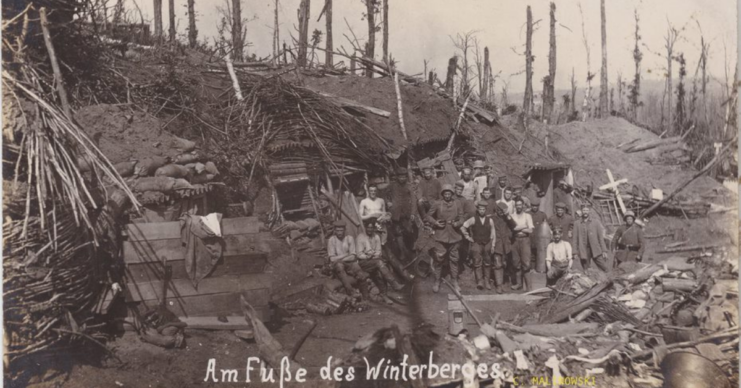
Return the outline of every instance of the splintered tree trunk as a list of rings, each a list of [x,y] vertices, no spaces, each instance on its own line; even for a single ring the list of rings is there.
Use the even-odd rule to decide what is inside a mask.
[[[433,71],[429,71],[428,80],[428,84],[430,85],[434,85],[435,76]]]
[[[375,59],[375,4],[377,0],[366,0],[366,5],[368,28],[368,41],[366,47],[366,51],[365,56],[371,59]],[[366,77],[371,78],[373,77],[373,73],[370,69],[370,64],[366,71]]]
[[[188,0],[187,5],[188,3],[188,13],[189,25],[188,30],[189,46],[192,48],[196,47],[197,43],[197,34],[195,13],[194,4],[194,0]]]
[[[555,101],[555,87],[556,65],[557,64],[556,57],[556,22],[555,15],[556,7],[554,2],[550,2],[550,30],[549,53],[549,72],[550,82],[547,96],[549,101],[544,101],[544,115],[549,120],[553,112]]]
[[[274,19],[273,43],[273,64],[280,63],[279,52],[280,43],[279,38],[279,29],[278,10],[279,0],[275,0]]]
[[[333,67],[333,41],[332,24],[333,20],[332,11],[332,0],[326,0],[325,20],[326,24],[326,48],[325,65],[328,67]]]
[[[154,0],[154,32],[155,40],[159,40],[162,36],[163,31],[162,8],[162,0]]]
[[[299,27],[299,34],[297,62],[299,67],[303,67],[306,66],[308,43],[308,32],[310,0],[301,0],[300,6],[298,11]]]
[[[668,122],[668,128],[673,128],[672,103],[673,96],[672,83],[672,66],[673,58],[672,60],[673,51],[673,47],[667,44],[667,90],[668,104],[667,108],[668,110],[667,114]]]
[[[388,64],[389,57],[388,56],[389,31],[389,24],[388,20],[389,10],[388,0],[383,0],[383,48],[382,46],[383,52],[383,61]]]
[[[533,67],[532,44],[533,24],[531,8],[529,5],[527,8],[526,53],[525,51],[526,60],[526,83],[523,104],[523,112],[527,118],[531,114],[533,99],[533,88],[532,83]]]
[[[453,96],[455,85],[454,86],[455,79],[455,75],[457,71],[457,57],[453,55],[449,60],[446,77],[445,88],[446,92],[451,96]]]
[[[169,40],[173,43],[176,39],[176,22],[174,4],[174,0],[169,0],[168,4],[169,8],[168,13],[169,11]]]
[[[601,0],[601,37],[602,57],[602,61],[600,85],[600,114],[603,118],[609,116],[608,105],[608,79],[607,56],[607,42],[606,23],[605,0]]]
[[[232,37],[233,53],[233,57],[235,61],[243,61],[243,52],[242,31],[241,0],[232,0]]]
[[[575,75],[575,71],[573,67],[572,67],[571,88],[571,111],[569,112],[569,116],[571,116],[576,110],[576,97],[577,85]]]
[[[484,63],[483,68],[484,66],[483,72],[484,76],[481,85],[480,96],[480,100],[485,103],[489,103],[489,88],[491,72],[490,73],[489,51],[488,47],[484,47]]]

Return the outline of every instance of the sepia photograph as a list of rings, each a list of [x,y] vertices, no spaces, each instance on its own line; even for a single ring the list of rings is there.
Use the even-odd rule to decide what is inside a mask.
[[[739,99],[739,3],[731,0],[2,0],[2,275],[3,387],[232,387],[504,388],[517,387],[723,388],[739,387]]]

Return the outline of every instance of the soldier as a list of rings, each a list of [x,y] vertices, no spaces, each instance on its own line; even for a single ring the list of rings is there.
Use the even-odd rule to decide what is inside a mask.
[[[476,183],[473,179],[472,171],[471,167],[466,166],[462,169],[461,176],[461,182],[463,182],[463,190],[461,195],[465,198],[469,200],[475,200],[476,187]]]
[[[522,199],[524,204],[525,210],[527,212],[530,210],[531,206],[531,202],[529,198],[523,195],[523,188],[522,186],[518,186],[513,189],[513,196],[512,196],[514,200],[521,199]]]
[[[546,249],[551,237],[549,231],[549,229],[546,222],[547,216],[544,212],[540,211],[540,198],[536,198],[531,202],[530,214],[533,222],[534,230],[531,236],[531,249],[535,263],[544,263],[546,253]],[[536,264],[536,268],[539,271],[543,271],[542,266],[539,270]]]
[[[463,212],[458,201],[453,199],[453,187],[448,184],[444,184],[441,190],[442,200],[435,202],[427,214],[427,220],[433,227],[435,231],[434,238],[436,242],[435,246],[432,250],[431,255],[433,258],[433,272],[435,277],[435,281],[433,287],[433,292],[438,293],[442,279],[442,267],[447,263],[449,267],[450,275],[453,286],[457,291],[461,291],[458,285],[458,266],[459,244],[462,238],[457,229],[462,225]]]
[[[502,294],[504,281],[505,265],[511,258],[511,246],[513,234],[514,222],[508,212],[507,204],[502,203],[498,203],[496,209],[496,215],[492,217],[494,222],[497,237],[494,246],[493,258],[492,262],[493,266],[494,281],[497,293]]]
[[[422,167],[422,174],[423,178],[417,185],[418,210],[420,215],[426,214],[434,201],[440,200],[440,193],[442,185],[438,179],[434,175],[434,169],[430,166]]]
[[[590,206],[586,201],[581,208],[581,219],[575,223],[574,229],[573,248],[575,257],[580,260],[583,269],[586,270],[591,267],[591,262],[595,263],[599,269],[605,272],[609,271],[606,255],[608,252],[604,238],[605,232],[601,222],[595,218],[590,217]]]
[[[566,210],[567,206],[562,202],[557,202],[555,205],[555,214],[548,219],[549,226],[553,230],[557,228],[560,228],[567,241],[571,242],[573,238],[574,218],[570,215],[566,214]]]
[[[508,180],[506,176],[503,175],[498,178],[497,183],[498,181],[497,186],[492,188],[492,194],[495,200],[498,201],[502,200],[504,197],[504,191],[507,189],[508,185]]]
[[[560,180],[557,185],[554,189],[553,193],[554,199],[557,202],[563,203],[565,206],[565,210],[566,214],[573,214],[571,207],[572,202],[571,197],[571,193],[574,189],[564,180]]]
[[[359,291],[353,287],[354,282],[353,277],[360,283],[361,291],[365,292],[364,282],[370,277],[359,265],[357,261],[355,241],[352,236],[345,235],[346,225],[344,221],[334,221],[334,234],[328,241],[328,257],[333,271],[342,283],[347,293],[356,298]]]
[[[475,214],[476,210],[474,201],[470,200],[463,196],[463,193],[465,189],[465,182],[462,180],[458,180],[455,185],[455,193],[454,200],[460,203],[460,206],[466,218],[470,218]]]
[[[526,274],[531,270],[531,252],[530,237],[534,228],[531,215],[525,211],[523,200],[520,198],[515,201],[515,206],[516,212],[510,216],[515,221],[514,233],[514,237],[512,249],[512,266],[515,272],[515,280],[516,284],[511,285],[513,290],[517,290],[521,289],[527,278]],[[528,284],[525,288],[529,288]]]
[[[557,226],[553,231],[553,241],[548,245],[546,255],[547,279],[551,284],[555,284],[557,280],[570,270],[573,264],[573,257],[572,248],[569,242],[562,240],[562,230]]]
[[[515,202],[512,197],[512,189],[508,187],[504,189],[502,199],[498,200],[497,203],[502,203],[506,205],[508,210],[507,211],[509,215],[513,214],[515,210]]]
[[[386,280],[393,289],[397,291],[405,287],[398,282],[389,269],[383,259],[381,239],[377,232],[375,221],[367,219],[364,223],[366,233],[360,232],[357,237],[356,242],[356,255],[360,268],[364,271],[372,275],[378,273]]]
[[[485,172],[486,166],[485,162],[480,160],[476,160],[473,165],[473,171],[475,186],[475,201],[481,200],[481,193],[483,189],[488,187],[488,178]]]
[[[393,241],[396,245],[403,263],[412,259],[412,254],[409,247],[412,246],[416,234],[414,230],[414,216],[417,210],[416,206],[417,202],[411,187],[408,183],[407,169],[401,167],[397,172],[396,181],[389,184],[387,191],[387,202],[389,205],[391,216],[390,232],[389,236],[393,237]]]
[[[485,213],[489,204],[485,201],[478,201],[476,204],[477,211],[475,215],[464,222],[460,229],[463,235],[470,243],[470,248],[473,258],[473,268],[477,287],[480,291],[485,288],[490,290],[489,276],[491,269],[491,256],[494,250],[493,248],[496,242],[496,230],[493,220]]]
[[[645,249],[645,245],[643,239],[643,233],[642,228],[635,223],[635,212],[628,210],[624,215],[625,225],[621,225],[616,231],[611,244],[614,254],[614,261],[613,266],[616,267],[621,263],[626,261],[631,262],[636,261],[641,263]]]

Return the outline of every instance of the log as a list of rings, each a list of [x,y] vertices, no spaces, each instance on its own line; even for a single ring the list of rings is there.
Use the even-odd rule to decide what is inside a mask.
[[[259,355],[265,362],[274,368],[281,368],[281,361],[284,357],[288,358],[289,356],[283,349],[281,344],[276,340],[272,336],[261,320],[257,318],[257,313],[245,299],[241,296],[241,303],[245,319],[251,323],[254,331],[255,342],[257,343]],[[289,368],[292,374],[302,367],[295,361],[290,363]]]
[[[44,41],[47,49],[52,67],[58,95],[64,112],[68,118],[72,119],[72,115],[68,98],[63,79],[51,37],[51,35],[48,27],[49,23],[47,16],[47,11],[45,7],[41,7],[39,10],[41,24]]]
[[[662,266],[658,264],[649,264],[632,273],[624,275],[618,278],[619,280],[623,280],[628,282],[632,284],[638,284],[643,282],[650,278],[655,272],[661,270]]]
[[[725,244],[707,244],[705,245],[697,245],[686,247],[682,247],[666,249],[656,252],[659,253],[672,253],[699,250],[713,249],[714,248],[721,247]]]
[[[232,81],[232,82],[236,97],[239,101],[243,101],[243,97],[239,83],[233,65],[231,58],[231,54],[229,52],[226,57],[226,63],[228,72]]]
[[[346,98],[333,95],[332,94],[320,91],[312,90],[316,93],[322,96],[327,98],[337,105],[344,108],[347,107],[353,108],[377,115],[382,117],[389,118],[391,114],[391,112],[385,110],[362,104],[358,102]]]
[[[662,285],[664,291],[681,291],[688,292],[692,291],[697,288],[698,284],[696,280],[686,279],[662,278]]]
[[[665,139],[661,139],[659,140],[632,147],[625,150],[626,153],[633,153],[647,150],[655,148],[659,146],[676,143],[682,140],[678,135],[677,137],[673,137]]]

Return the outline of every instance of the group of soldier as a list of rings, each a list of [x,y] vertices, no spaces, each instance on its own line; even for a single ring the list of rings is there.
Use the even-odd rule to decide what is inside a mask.
[[[528,181],[524,187],[511,187],[504,175],[495,181],[485,171],[485,162],[477,161],[471,166],[463,167],[456,185],[442,184],[436,177],[432,167],[422,167],[422,177],[414,189],[409,182],[407,169],[398,169],[395,181],[389,184],[384,198],[378,197],[378,187],[371,185],[367,187],[367,197],[361,200],[358,207],[363,226],[356,238],[346,235],[346,226],[341,220],[334,224],[334,235],[328,240],[328,254],[334,272],[349,293],[364,294],[373,287],[398,290],[414,277],[405,268],[417,253],[429,253],[434,278],[433,291],[439,292],[445,269],[449,275],[451,287],[460,292],[459,273],[465,263],[473,270],[477,289],[504,292],[505,277],[509,279],[511,290],[530,289],[528,272],[533,271],[535,262],[544,262],[547,279],[552,283],[571,270],[577,260],[585,271],[593,264],[602,271],[609,272],[609,254],[614,253],[614,265],[627,261],[641,261],[645,247],[640,227],[634,223],[636,215],[631,211],[625,212],[625,224],[617,229],[609,250],[605,241],[605,229],[598,218],[591,216],[591,207],[587,201],[572,215],[571,207],[561,200],[570,187],[566,182],[560,181],[556,189],[563,192],[556,196],[555,214],[549,218],[540,208],[543,194],[536,185]]]

